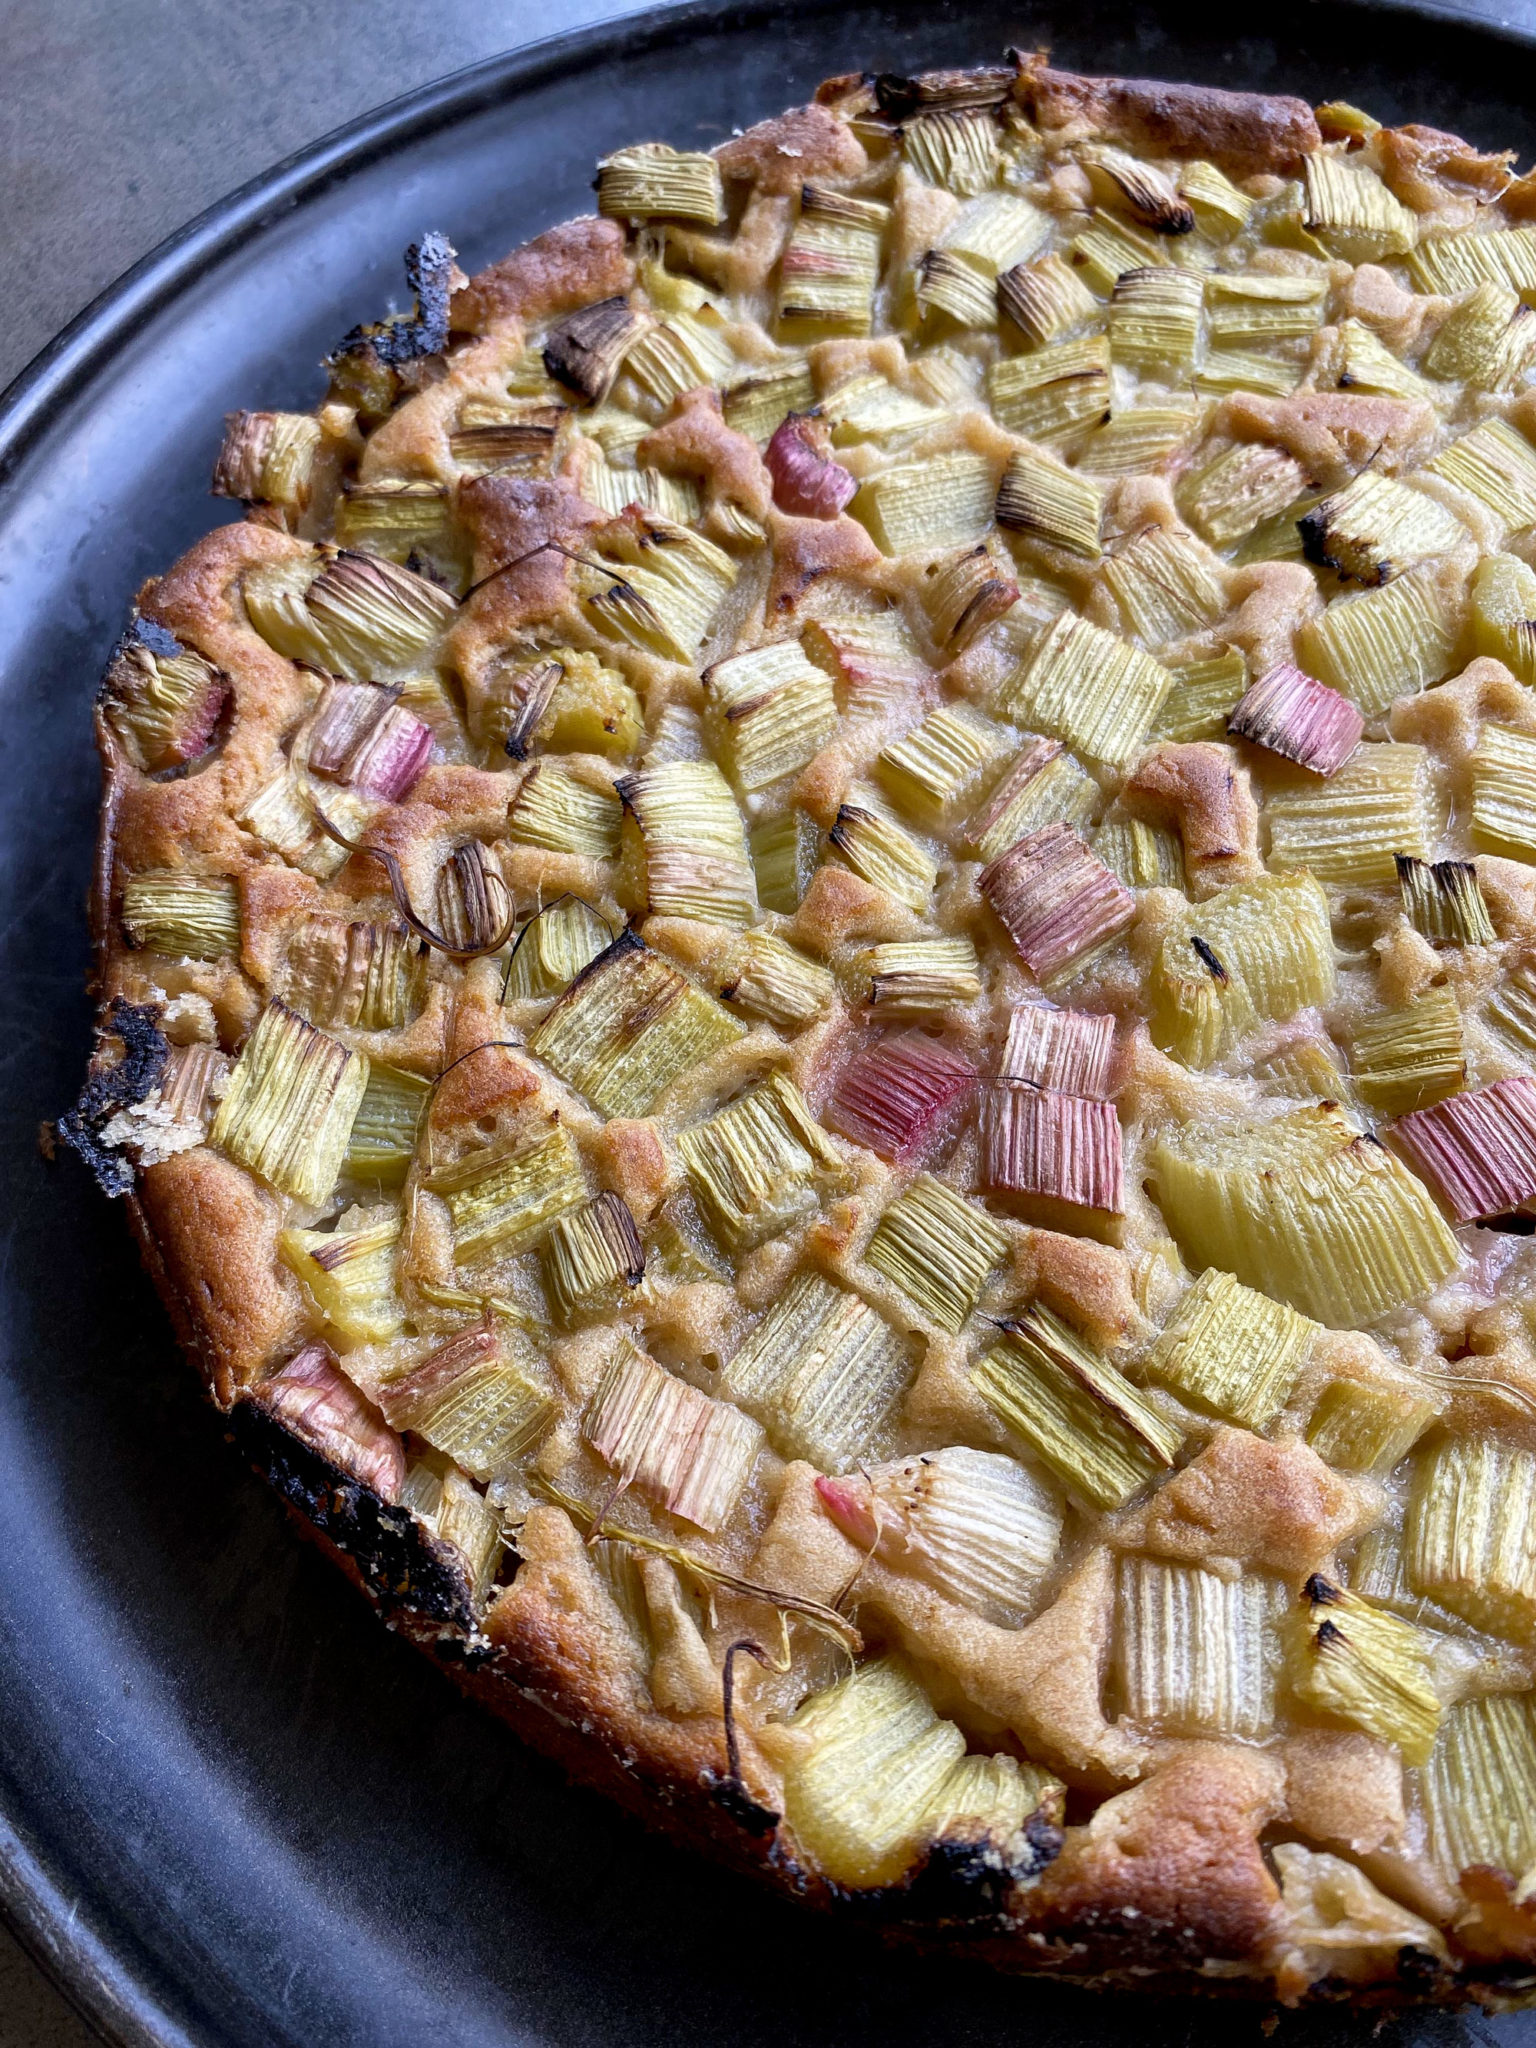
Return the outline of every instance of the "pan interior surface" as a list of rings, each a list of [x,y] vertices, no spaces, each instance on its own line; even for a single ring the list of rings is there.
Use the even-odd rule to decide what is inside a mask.
[[[218,209],[110,293],[12,392],[0,435],[0,1012],[8,1084],[0,1111],[0,1348],[0,1899],[109,2037],[126,2042],[402,2048],[408,2043],[652,2044],[991,2043],[1044,2027],[1058,2043],[1206,2043],[1259,2029],[1257,2010],[1104,1998],[889,1953],[864,1928],[821,1924],[681,1856],[532,1756],[393,1636],[292,1528],[201,1401],[122,1224],[71,1163],[42,1164],[35,1134],[75,1093],[89,1037],[84,913],[97,811],[90,695],[138,584],[228,513],[205,493],[222,414],[237,407],[309,407],[323,387],[318,359],[351,327],[401,300],[403,247],[440,226],[471,271],[553,222],[588,208],[596,157],[642,138],[701,148],[802,98],[830,72],[995,61],[1006,44],[1048,44],[1065,65],[1357,101],[1384,120],[1417,120],[1536,156],[1536,47],[1426,10],[1307,4],[1256,21],[1176,5],[1006,9],[964,0],[818,4],[675,10],[496,61],[387,110]],[[1392,2022],[1399,2043],[1536,2042],[1536,2015],[1487,2021],[1430,2014]],[[1316,2011],[1280,2023],[1286,2040],[1370,2041],[1371,2017]]]

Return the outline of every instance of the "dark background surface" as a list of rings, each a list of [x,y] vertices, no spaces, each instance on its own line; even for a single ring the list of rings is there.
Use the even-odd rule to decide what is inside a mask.
[[[762,1988],[776,1955],[734,1950],[736,1893],[657,1849],[635,1858],[625,1825],[576,1800],[415,1662],[374,1643],[376,1624],[282,1528],[274,1506],[226,1460],[215,1421],[198,1407],[124,1240],[93,1228],[87,1300],[70,1293],[69,1259],[57,1260],[59,1296],[33,1288],[36,1323],[17,1339],[50,1350],[47,1370],[80,1386],[82,1414],[99,1400],[104,1431],[140,1428],[206,1478],[182,1513],[140,1518],[114,1495],[103,1511],[79,1605],[97,1639],[80,1641],[64,1608],[52,1638],[25,1646],[31,1665],[93,1716],[95,1768],[108,1780],[115,1718],[139,1713],[151,1577],[180,1569],[228,1641],[229,1660],[254,1691],[275,1676],[300,1711],[270,1729],[260,1767],[281,1778],[292,1746],[332,1745],[339,1800],[366,1807],[365,1790],[348,1782],[355,1673],[399,1695],[367,1727],[419,1728],[443,1796],[480,1817],[473,1845],[492,1893],[506,1868],[541,1895],[542,1919],[513,1933],[532,1942],[528,1968],[580,1984],[586,1955],[602,1955],[589,1997],[564,2010],[558,1984],[538,1999],[538,2043],[681,2040],[661,1981],[646,2025],[613,2006],[599,1981],[655,1911],[626,1890],[641,1871],[690,1918],[671,1943],[690,2041],[703,2014],[716,2015],[716,2039],[767,2040],[760,1996],[740,2029],[729,2027],[733,1973]],[[325,0],[11,0],[0,37],[0,383],[131,262],[207,204],[339,123],[447,71],[566,28],[644,11],[623,0]],[[34,1017],[61,1018],[62,1060],[51,1022],[1,1046],[7,1214],[0,1212],[0,1282],[13,1258],[35,1256],[35,1233],[15,1226],[16,1193],[29,1189],[28,1122],[59,1103],[35,1098],[28,1066],[69,1067],[83,1020],[76,907],[84,860],[69,858],[69,900],[39,905],[48,875],[13,875],[4,918],[32,918]],[[838,2039],[989,2043],[1030,2031],[1077,2039],[1081,2001],[960,1985],[951,1972],[874,1967],[861,1950],[824,2018]],[[1491,127],[1476,117],[1476,66],[1463,71],[1453,106],[1431,61],[1406,83],[1383,22],[1383,65],[1398,82],[1373,93],[1370,35],[1353,37],[1349,75],[1329,77],[1330,12],[1294,0],[1284,32],[1302,35],[1315,91],[1334,85],[1383,113],[1446,119],[1486,143],[1521,139],[1506,108]],[[353,1937],[345,1903],[389,1863],[393,1830],[429,1827],[430,1814],[372,1812],[337,1845],[334,1885],[316,1889],[313,1936],[321,1948]],[[0,2048],[80,2048],[90,2038],[66,2007],[0,1935]],[[221,1727],[167,1659],[142,1706],[213,1750]],[[1268,36],[1280,25],[1254,14],[1238,31],[1250,39],[1207,60],[1202,75],[1288,84]],[[1179,75],[1180,55],[1169,12],[1144,10],[1133,33],[1143,67]],[[1508,2048],[1526,2023],[1428,2021],[1414,2032],[1416,2042],[1495,2039]],[[77,592],[81,646],[109,639],[118,596],[87,587]],[[120,1300],[128,1317],[117,1377],[102,1385],[98,1352],[102,1308]],[[98,496],[88,460],[75,478],[81,561],[89,561]],[[242,1812],[236,1786],[205,1827],[236,1841],[261,1816]],[[119,1828],[111,1847],[126,1887],[152,1828]],[[540,1863],[538,1845],[575,1826],[590,1832],[592,1861],[574,1852]],[[1023,35],[1051,10],[997,6],[997,45]],[[1142,2037],[1169,2046],[1209,2030],[1149,2013]],[[1498,26],[1536,24],[1535,5],[1455,10]],[[291,1849],[324,1868],[327,1819],[319,1811]],[[1063,56],[1091,65],[1097,45],[1073,36],[1075,12],[1059,10]],[[1238,2048],[1261,2043],[1258,2015],[1234,2012],[1221,2031]],[[838,1955],[812,1938],[787,1941],[797,1960],[835,1972]],[[1138,2026],[1105,2010],[1085,2038],[1133,2039]],[[88,788],[77,776],[58,800],[88,833]],[[191,1978],[211,1965],[189,1914],[184,1965]],[[789,94],[759,70],[753,86],[766,112]],[[120,1572],[121,1641],[101,1584]],[[59,1473],[60,1485],[90,1483],[85,1454]],[[57,713],[83,724],[84,678]],[[22,737],[0,725],[0,762],[13,762]],[[390,1955],[359,1952],[358,1970],[388,1973]],[[464,1967],[484,1967],[479,1929],[465,1942]],[[806,2040],[804,2003],[785,1989],[799,2019],[783,2037]],[[242,1575],[253,1549],[271,1568],[259,1583]],[[1509,88],[1490,48],[1488,97]],[[754,1939],[780,1923],[753,1912]],[[252,1896],[248,1918],[259,1927],[267,1900]],[[27,566],[0,558],[0,584]],[[80,1784],[84,1840],[92,1787]],[[295,1640],[319,1615],[325,1635]],[[87,1214],[88,1202],[70,1193],[66,1211]],[[1288,2041],[1325,2038],[1304,2024]]]

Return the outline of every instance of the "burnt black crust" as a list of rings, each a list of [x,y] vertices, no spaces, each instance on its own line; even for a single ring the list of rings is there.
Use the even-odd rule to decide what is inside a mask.
[[[412,316],[357,326],[346,335],[335,351],[335,358],[370,352],[379,363],[392,367],[445,351],[449,336],[449,304],[452,293],[456,251],[443,232],[430,231],[405,251],[406,280],[413,294],[415,310]]]
[[[1016,1922],[1014,1893],[1053,1862],[1064,1846],[1064,1829],[1041,1810],[1028,1817],[1018,1833],[1003,1839],[991,1835],[961,1834],[935,1841],[915,1868],[897,1882],[868,1890],[827,1883],[824,1890],[842,1912],[894,1932],[920,1937],[948,1930],[978,1938],[1006,1934]]]
[[[97,697],[100,703],[110,696],[113,673],[119,660],[140,647],[158,659],[175,659],[186,651],[181,643],[169,629],[136,614],[115,644],[98,686]]]
[[[1064,1843],[1064,1830],[1041,1811],[1029,1816],[1018,1835],[1004,1845],[988,1837],[943,1839],[934,1844],[907,1889],[905,1917],[928,1923],[979,1930],[988,1927],[1003,1928],[1008,1922],[1010,1896],[1017,1885],[1041,1873],[1059,1855]]]
[[[459,1552],[430,1535],[405,1508],[387,1502],[305,1444],[271,1415],[257,1397],[240,1400],[230,1412],[229,1426],[236,1445],[281,1496],[351,1559],[386,1611],[400,1609],[472,1634],[477,1626],[472,1590]]]
[[[57,1120],[57,1134],[85,1163],[104,1192],[112,1198],[126,1194],[135,1186],[135,1168],[122,1152],[103,1145],[100,1132],[118,1110],[140,1103],[160,1082],[169,1054],[169,1045],[159,1029],[160,1012],[156,1004],[133,1005],[114,995],[102,1031],[103,1038],[116,1038],[123,1047],[123,1058],[90,1074],[74,1107]]]
[[[783,1816],[753,1799],[737,1778],[711,1775],[708,1785],[710,1796],[720,1808],[739,1824],[750,1836],[759,1837],[775,1834]]]

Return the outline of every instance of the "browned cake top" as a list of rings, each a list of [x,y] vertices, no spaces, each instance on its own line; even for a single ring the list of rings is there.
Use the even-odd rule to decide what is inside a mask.
[[[132,1206],[156,1279],[242,1439],[416,1635],[460,1645],[492,1702],[551,1706],[547,1744],[669,1825],[822,1900],[866,1891],[905,1929],[1076,1978],[1509,1999],[1536,1949],[1524,1882],[1536,1865],[1536,1254],[1536,226],[1506,159],[1348,108],[1056,73],[1034,58],[990,71],[844,80],[706,156],[651,143],[604,160],[598,206],[466,281],[441,234],[410,252],[414,311],[347,337],[317,412],[234,415],[214,483],[248,508],[148,586],[103,685],[102,1052],[65,1134]]]

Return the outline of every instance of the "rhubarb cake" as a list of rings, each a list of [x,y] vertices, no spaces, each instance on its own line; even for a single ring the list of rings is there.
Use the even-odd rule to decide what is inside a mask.
[[[597,165],[596,207],[467,279],[440,231],[408,252],[411,305],[339,341],[317,409],[228,419],[213,489],[242,508],[143,589],[96,700],[105,785],[96,901],[101,1037],[64,1138],[127,1207],[152,1276],[236,1443],[396,1626],[567,1768],[683,1839],[861,1927],[1070,1981],[1304,2000],[1518,2004],[1536,1978],[1536,178],[1448,134],[1331,104],[1065,73],[1018,55],[983,71],[851,76],[707,153],[644,142]]]

